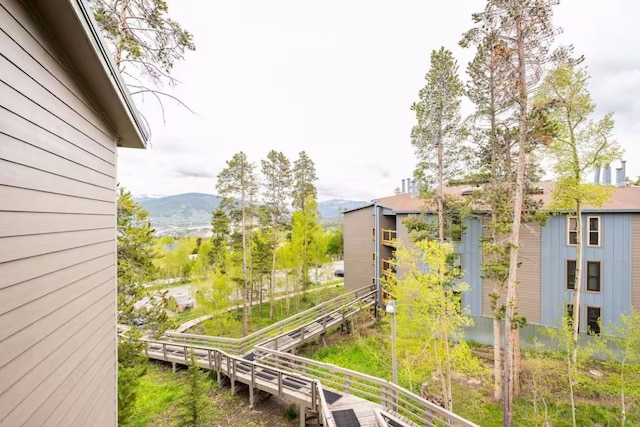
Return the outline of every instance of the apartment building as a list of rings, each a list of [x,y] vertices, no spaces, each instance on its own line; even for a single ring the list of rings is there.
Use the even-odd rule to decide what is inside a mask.
[[[145,132],[129,94],[100,37],[90,11],[83,0],[0,0],[0,426],[115,426],[117,422],[116,245],[116,147],[145,148]]]
[[[583,235],[584,255],[580,329],[586,333],[588,327],[597,331],[599,318],[604,324],[618,322],[621,313],[629,312],[632,306],[640,309],[640,187],[631,187],[624,185],[624,161],[616,173],[615,192],[611,200],[601,208],[585,207],[583,215]],[[552,215],[545,224],[524,224],[521,230],[520,261],[518,280],[519,313],[526,317],[533,335],[537,326],[558,326],[563,314],[570,310],[575,281],[576,233],[576,218],[565,215]],[[423,202],[417,195],[415,181],[403,179],[403,189],[400,194],[375,200],[367,206],[345,212],[344,219],[345,287],[354,289],[370,283],[380,285],[380,279],[386,274],[396,274],[401,278],[404,273],[403,266],[393,264],[393,254],[397,245],[412,246],[404,221],[410,215],[419,214],[423,209]],[[454,245],[464,272],[463,279],[471,288],[463,294],[462,303],[468,308],[476,323],[473,339],[490,344],[492,334],[490,298],[493,288],[489,280],[482,278],[483,255],[480,238],[488,233],[488,212],[478,211],[465,220],[466,229]],[[540,182],[541,194],[535,195],[546,207],[550,202],[554,186],[552,182]],[[447,194],[464,197],[472,193],[473,189],[466,186],[453,186],[446,189]],[[605,168],[601,184],[610,184],[611,168]]]

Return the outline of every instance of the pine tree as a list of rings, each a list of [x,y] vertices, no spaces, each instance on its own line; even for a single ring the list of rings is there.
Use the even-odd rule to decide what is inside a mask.
[[[207,422],[211,417],[212,412],[208,405],[212,404],[206,393],[210,390],[210,381],[207,374],[200,367],[194,350],[192,348],[190,352],[189,366],[186,375],[186,390],[179,402],[180,411],[179,416],[179,425],[186,427],[198,427],[208,425]]]
[[[241,240],[242,262],[242,275],[241,284],[243,295],[243,335],[248,335],[249,308],[251,295],[250,291],[252,286],[251,279],[251,231],[253,227],[253,213],[255,208],[254,203],[258,188],[258,183],[255,171],[255,165],[249,161],[245,153],[239,152],[233,156],[231,160],[227,161],[227,166],[219,173],[216,187],[218,192],[223,197],[221,208],[227,210],[232,220],[237,225]]]
[[[517,89],[515,115],[517,122],[517,148],[516,175],[513,197],[512,221],[509,239],[509,263],[506,301],[505,330],[509,338],[505,346],[504,393],[504,415],[503,426],[513,426],[513,397],[515,388],[518,359],[514,354],[519,350],[519,321],[517,313],[517,297],[516,290],[520,234],[527,183],[531,175],[530,162],[531,145],[536,142],[531,133],[532,124],[529,103],[529,95],[539,84],[551,55],[551,47],[555,33],[552,22],[552,6],[559,2],[556,0],[488,0],[484,11],[473,15],[474,22],[479,25],[465,34],[465,39],[478,43],[489,34],[504,45],[504,57],[516,72],[514,79],[504,83]],[[562,56],[566,51],[558,50],[556,56]]]
[[[270,303],[269,315],[271,320],[273,320],[274,312],[274,300],[273,296],[276,283],[277,251],[280,236],[281,224],[285,215],[287,214],[287,206],[291,191],[292,182],[291,167],[290,161],[282,152],[278,152],[271,150],[267,155],[267,159],[262,161],[262,173],[264,177],[263,191],[263,201],[271,217],[271,243],[272,259],[270,281],[269,285]]]
[[[293,199],[292,204],[295,210],[304,210],[306,201],[310,195],[313,196],[314,201],[317,197],[317,190],[315,186],[315,183],[318,179],[316,174],[315,165],[312,159],[307,155],[305,151],[301,151],[298,158],[294,163],[293,168],[293,194],[292,192]]]
[[[414,147],[418,160],[416,176],[428,186],[437,188],[436,199],[438,222],[438,239],[441,243],[445,240],[444,187],[446,180],[456,175],[459,171],[462,148],[460,126],[460,104],[463,91],[463,86],[458,74],[458,66],[451,52],[443,47],[431,53],[431,63],[429,71],[425,76],[426,84],[419,92],[419,101],[413,104],[411,108],[416,114],[417,123],[411,130],[411,142]]]

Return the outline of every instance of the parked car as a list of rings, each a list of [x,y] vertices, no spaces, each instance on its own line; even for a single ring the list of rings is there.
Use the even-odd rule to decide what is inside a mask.
[[[335,277],[344,277],[344,269],[342,268],[336,268],[334,272]]]
[[[179,312],[185,311],[185,310],[194,308],[195,305],[192,297],[186,294],[177,294],[172,297],[174,298]]]

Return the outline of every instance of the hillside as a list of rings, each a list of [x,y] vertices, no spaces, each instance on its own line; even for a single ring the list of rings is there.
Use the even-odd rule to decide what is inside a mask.
[[[186,193],[163,197],[134,197],[134,200],[141,204],[149,213],[150,219],[158,235],[178,235],[191,234],[205,237],[210,228],[211,212],[221,203],[221,198],[215,195],[200,193]],[[321,218],[324,222],[333,222],[339,220],[341,213],[345,210],[356,208],[367,204],[367,202],[337,199],[318,203],[318,208]]]

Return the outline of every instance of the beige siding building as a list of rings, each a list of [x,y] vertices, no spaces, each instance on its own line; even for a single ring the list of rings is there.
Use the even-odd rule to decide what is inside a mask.
[[[81,426],[113,426],[117,424],[116,336],[116,146],[145,148],[146,139],[129,95],[98,34],[90,12],[82,0],[0,0],[0,426],[39,425]]]

